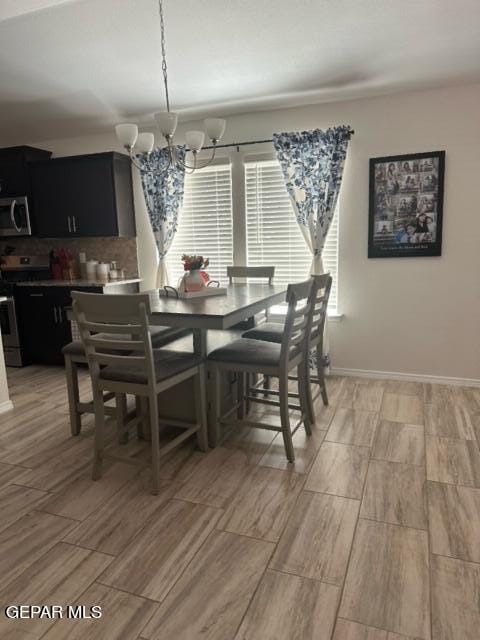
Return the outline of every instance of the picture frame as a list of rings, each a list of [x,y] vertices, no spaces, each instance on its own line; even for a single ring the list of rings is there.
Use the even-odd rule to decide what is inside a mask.
[[[430,152],[370,158],[369,193],[368,258],[417,257],[441,256],[442,246],[445,151]]]

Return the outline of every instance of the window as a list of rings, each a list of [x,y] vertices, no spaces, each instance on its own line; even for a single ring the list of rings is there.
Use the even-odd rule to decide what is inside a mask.
[[[185,184],[183,208],[180,213],[177,232],[167,255],[167,265],[170,283],[175,286],[179,279],[184,274],[181,259],[182,254],[199,254],[210,258],[211,264],[208,271],[211,278],[226,281],[226,266],[233,264],[232,204],[231,173],[230,165],[223,164],[196,171],[193,175],[185,175]]]
[[[237,208],[232,206],[232,168],[226,161],[186,176],[183,208],[180,214],[177,232],[167,256],[167,265],[170,283],[175,287],[183,272],[181,254],[199,254],[210,258],[211,265],[207,268],[211,278],[225,284],[227,280],[226,267],[233,264],[234,245],[240,256],[245,256],[246,264],[253,266],[275,265],[275,281],[282,284],[304,280],[308,275],[312,258],[296,220],[284,182],[282,171],[277,161],[272,159],[261,160],[257,157],[245,162],[245,180],[244,184],[245,214],[241,205],[242,193],[238,194]],[[338,231],[339,216],[336,210],[324,247],[323,256],[324,269],[332,274],[333,280],[329,303],[329,313],[337,313]],[[235,178],[233,184],[242,190],[241,158],[235,154],[232,161]]]
[[[282,284],[306,279],[311,264],[312,258],[296,220],[290,199],[285,186],[282,171],[277,161],[262,161],[260,162],[247,162],[245,166],[245,192],[247,235],[247,263],[252,266],[275,265],[275,281]],[[331,273],[333,280],[329,303],[330,313],[337,313],[338,228],[338,209],[334,217],[324,246],[323,255],[324,270]]]

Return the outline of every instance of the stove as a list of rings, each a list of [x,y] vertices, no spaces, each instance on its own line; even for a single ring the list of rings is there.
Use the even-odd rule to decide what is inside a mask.
[[[47,279],[51,277],[50,266],[50,260],[48,255],[9,255],[0,257],[0,269],[2,280],[11,283]]]

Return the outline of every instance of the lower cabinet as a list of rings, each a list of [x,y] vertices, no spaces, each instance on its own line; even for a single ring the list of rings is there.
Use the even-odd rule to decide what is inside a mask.
[[[31,287],[19,287],[15,296],[20,324],[22,350],[27,363],[62,364],[63,360],[62,350],[63,346],[72,340],[71,327],[70,322],[67,318],[66,309],[71,306],[71,289],[67,287],[45,287],[33,286]],[[97,289],[88,289],[88,291],[102,292],[102,288]]]
[[[101,293],[106,292],[110,294],[131,293],[138,291],[138,285],[120,284],[108,288],[104,290],[101,285],[97,287],[39,286],[25,286],[17,287],[15,298],[20,327],[20,333],[23,355],[27,364],[35,363],[42,364],[63,364],[62,348],[72,340],[71,324],[67,316],[67,310],[71,305],[71,291],[87,291],[91,293]]]

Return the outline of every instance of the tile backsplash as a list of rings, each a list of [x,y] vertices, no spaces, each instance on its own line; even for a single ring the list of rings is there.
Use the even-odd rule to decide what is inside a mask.
[[[48,254],[52,249],[57,250],[61,248],[70,250],[77,259],[80,252],[86,252],[87,259],[94,259],[105,262],[116,261],[119,268],[123,268],[128,276],[138,276],[137,243],[136,238],[99,237],[91,238],[46,238],[24,237],[22,238],[6,238],[0,241],[0,253],[4,253],[6,245],[15,248],[14,254]]]

